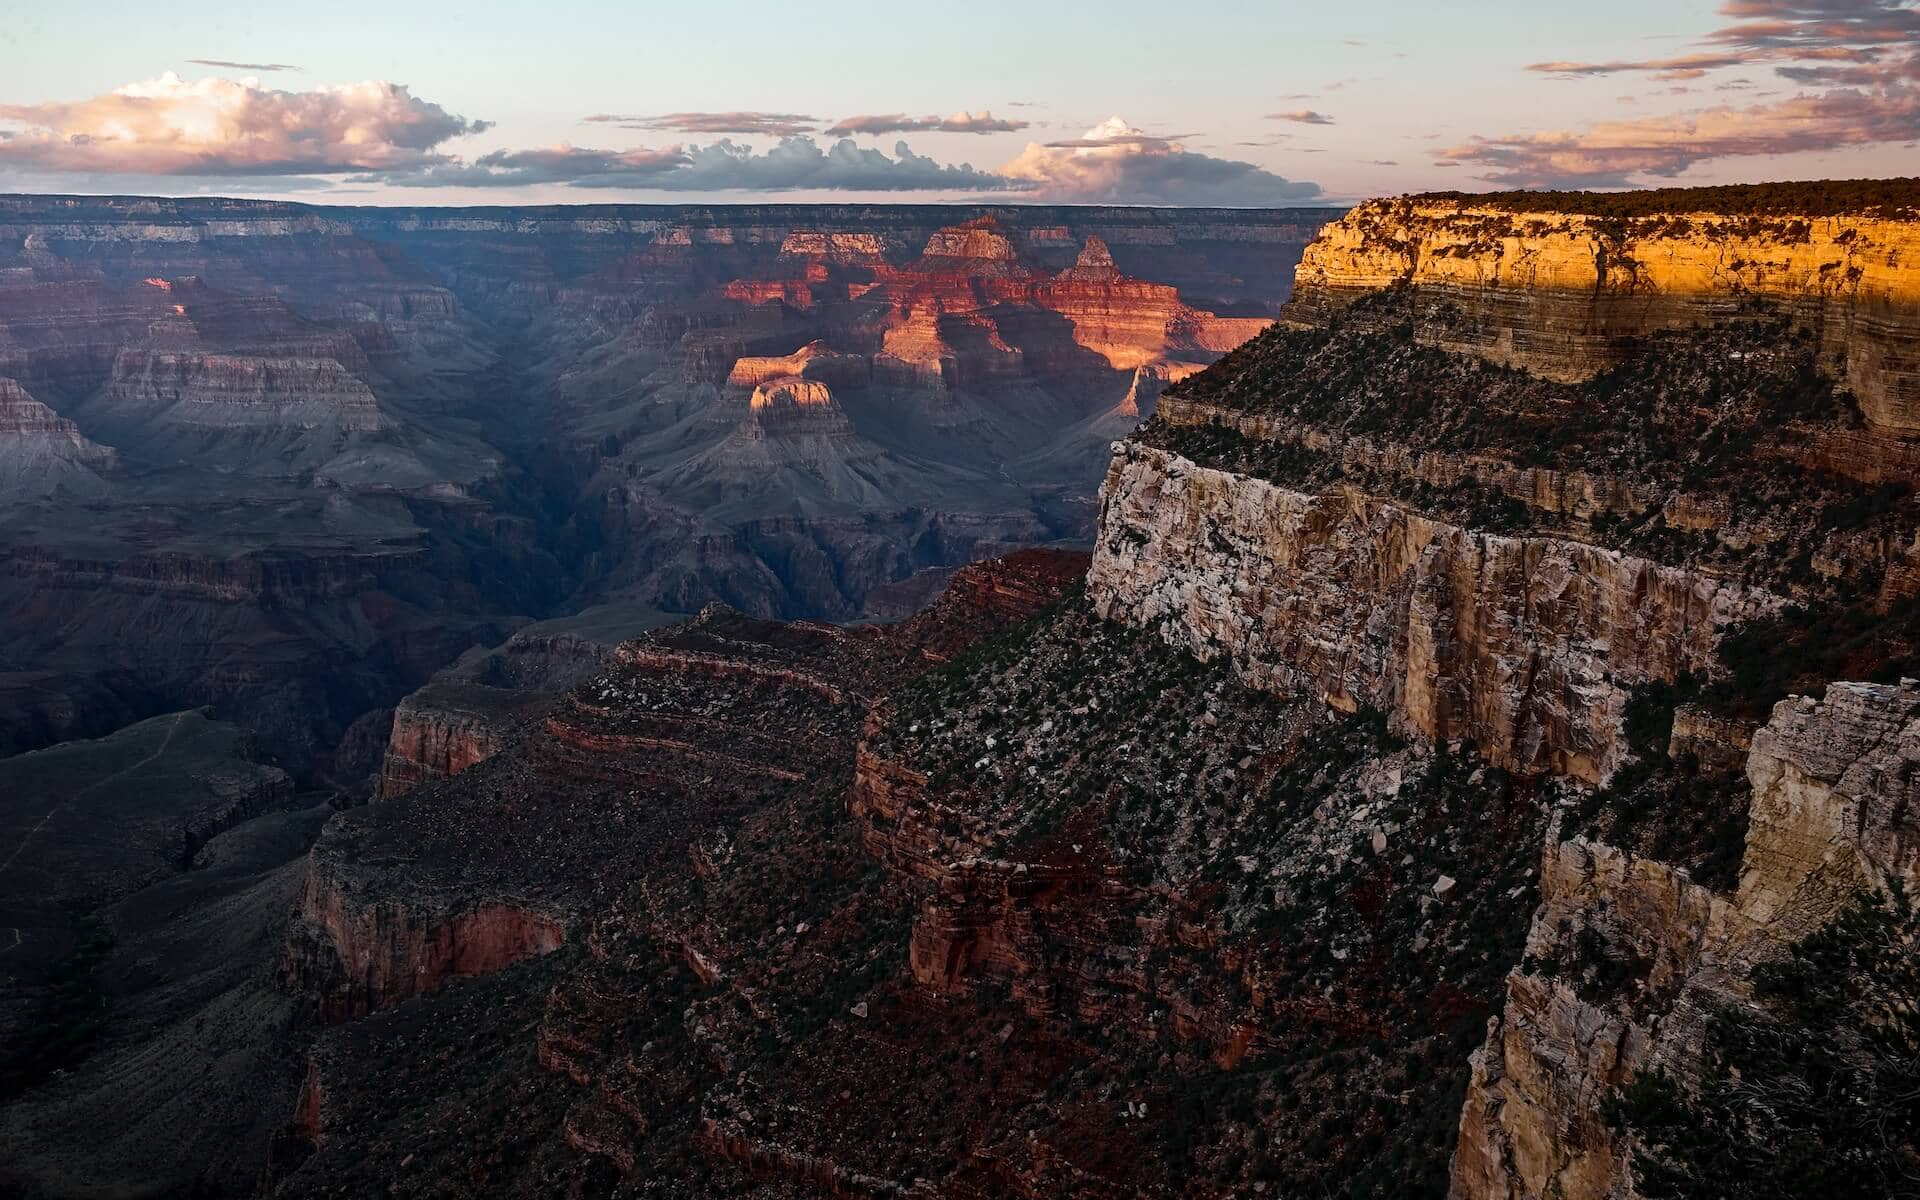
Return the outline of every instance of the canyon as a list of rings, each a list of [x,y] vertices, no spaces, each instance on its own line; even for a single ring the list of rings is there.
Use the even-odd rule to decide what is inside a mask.
[[[1104,446],[1158,391],[1138,381],[1200,367],[1269,323],[1286,297],[1301,249],[1332,211],[898,206],[615,206],[447,209],[335,208],[231,200],[10,196],[0,204],[0,600],[14,617],[0,640],[0,751],[15,753],[191,706],[239,723],[304,785],[343,785],[362,776],[381,715],[472,645],[497,645],[520,625],[605,604],[689,613],[716,599],[757,615],[844,620],[862,616],[869,592],[1025,544],[1086,542]]]
[[[375,397],[375,421],[272,307],[254,304],[215,381],[86,331],[46,335],[7,406],[39,479],[122,486],[107,411],[244,478],[325,493],[274,515],[334,532],[391,519],[322,573],[263,543],[248,563],[135,570],[108,556],[19,555],[22,578],[140,598],[128,612],[217,603],[314,621],[413,646],[406,669],[330,703],[340,732],[285,768],[211,705],[0,760],[35,798],[5,817],[33,844],[74,803],[132,803],[132,781],[193,747],[177,812],[129,838],[64,910],[30,913],[39,963],[77,962],[75,987],[9,976],[9,1020],[74,1033],[35,1041],[0,1109],[0,1187],[57,1197],[139,1183],[161,1194],[1026,1197],[1445,1196],[1453,1200],[1634,1200],[1689,1164],[1666,1113],[1713,1131],[1745,1026],[1820,1049],[1822,1078],[1849,1078],[1873,1041],[1803,1025],[1780,979],[1862,961],[1863,896],[1892,897],[1893,946],[1917,936],[1898,899],[1920,884],[1920,517],[1907,367],[1920,322],[1901,257],[1920,206],[1909,185],[1840,183],[1697,193],[1437,195],[1368,202],[1303,238],[1290,300],[1258,314],[1236,288],[1279,258],[1270,214],[894,210],[637,214],[618,209],[310,212],[288,206],[61,213],[35,200],[43,247],[81,236],[148,275],[204,238],[396,237],[438,284],[365,285],[390,248],[323,274],[342,308],[387,326],[330,356]],[[514,311],[543,424],[500,446],[474,432],[511,405],[503,385],[419,370],[423,353],[458,359]],[[482,577],[531,567],[595,605],[533,622]],[[415,489],[359,483],[375,463],[490,465]],[[1891,1149],[1863,1172],[1915,1161],[1896,1107],[1859,1102]],[[428,605],[445,579],[491,598],[454,626]],[[505,482],[522,475],[581,486],[516,510]],[[1763,1172],[1770,1152],[1732,1138],[1718,1162]],[[253,395],[307,388],[264,432]],[[33,719],[56,738],[82,721],[49,699]],[[1902,1004],[1898,969],[1854,989]],[[49,696],[53,661],[10,677]],[[91,684],[136,716],[126,683]]]

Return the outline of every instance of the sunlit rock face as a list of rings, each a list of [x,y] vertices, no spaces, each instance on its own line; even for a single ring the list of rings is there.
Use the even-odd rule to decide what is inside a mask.
[[[815,340],[788,355],[759,357],[742,356],[735,360],[727,378],[728,386],[756,388],[770,380],[786,377],[796,377],[839,385],[851,385],[864,382],[868,373],[867,361],[862,356],[835,351],[825,340]]]
[[[927,242],[924,253],[928,258],[948,258],[1009,263],[1015,262],[1019,257],[1012,243],[1001,230],[999,222],[991,217],[982,217],[966,223],[938,231]]]
[[[1559,379],[1586,379],[1617,360],[1629,340],[1658,329],[1682,327],[1734,314],[1748,296],[1786,302],[1818,335],[1831,362],[1840,363],[1869,423],[1880,431],[1920,435],[1920,266],[1920,232],[1912,221],[1868,216],[1743,215],[1682,211],[1649,218],[1613,219],[1571,214],[1517,212],[1460,201],[1369,201],[1327,229],[1303,258],[1289,317],[1311,322],[1368,291],[1411,282],[1425,299],[1418,325],[1422,339]]]

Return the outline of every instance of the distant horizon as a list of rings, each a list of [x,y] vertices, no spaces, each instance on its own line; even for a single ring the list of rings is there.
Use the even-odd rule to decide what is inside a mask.
[[[461,203],[424,203],[401,199],[386,201],[346,201],[225,194],[171,194],[155,192],[80,192],[0,190],[0,201],[20,199],[69,200],[113,200],[219,204],[276,205],[321,209],[464,210],[487,209],[653,209],[790,208],[1052,209],[1187,212],[1268,212],[1346,210],[1375,200],[1437,198],[1492,199],[1504,196],[1549,195],[1627,196],[1642,193],[1819,185],[1911,182],[1920,188],[1920,174],[1836,177],[1755,179],[1711,183],[1661,184],[1621,188],[1507,188],[1476,191],[1448,189],[1377,193],[1350,199],[1327,197],[1316,200],[1260,205],[1138,203],[1002,199],[998,198],[922,200],[819,199],[616,200],[484,201]]]
[[[177,194],[125,192],[0,191],[0,201],[18,199],[152,201],[174,203],[231,203],[337,209],[351,208],[409,210],[527,209],[531,208],[576,209],[649,208],[665,209],[772,208],[1073,209],[1184,212],[1270,212],[1347,209],[1369,200],[1389,197],[1371,196],[1349,201],[1328,199],[1319,201],[1264,205],[1181,205],[1144,203],[1054,202],[992,199],[917,200],[793,199],[645,200],[438,203],[353,201],[340,201],[217,194]]]

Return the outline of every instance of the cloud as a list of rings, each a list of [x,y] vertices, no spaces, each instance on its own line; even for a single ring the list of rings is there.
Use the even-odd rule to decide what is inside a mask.
[[[216,59],[195,58],[187,60],[191,64],[222,69],[267,73],[289,71],[297,71],[303,69],[295,65],[280,63],[250,63]]]
[[[1335,123],[1330,116],[1311,109],[1267,113],[1267,119],[1314,125],[1330,125]]]
[[[1768,64],[1776,75],[1815,90],[1749,107],[1724,106],[1634,120],[1598,123],[1587,129],[1474,138],[1442,153],[1443,164],[1479,166],[1489,182],[1528,187],[1627,187],[1638,177],[1671,178],[1702,161],[1906,142],[1920,137],[1920,9],[1913,0],[1725,0],[1718,11],[1735,22],[1705,36],[1705,48],[1695,53],[1643,60],[1536,62],[1528,70],[1564,76],[1595,76],[1638,71],[1666,81],[1697,79],[1714,71]],[[1738,78],[1715,86],[1717,92],[1747,86]]]
[[[1750,55],[1742,53],[1702,53],[1647,60],[1614,60],[1599,62],[1577,61],[1551,61],[1528,64],[1527,71],[1565,77],[1598,76],[1634,72],[1672,73],[1677,72],[1700,72],[1727,67],[1744,66],[1753,61]]]
[[[1920,93],[1909,87],[1875,93],[1848,89],[1745,108],[1719,107],[1697,112],[1597,124],[1581,132],[1546,132],[1495,138],[1476,138],[1442,152],[1443,161],[1480,167],[1490,182],[1520,187],[1630,187],[1636,174],[1669,179],[1697,163],[1720,158],[1779,154],[1905,141],[1920,137]]]
[[[266,89],[256,81],[211,77],[189,83],[169,71],[158,78],[78,102],[0,106],[0,164],[48,171],[160,176],[241,176],[321,174],[422,169],[451,160],[437,149],[448,140],[489,128],[488,122],[467,119],[412,95],[405,85],[377,81],[300,91]]]
[[[667,191],[768,191],[840,190],[890,192],[917,191],[1018,191],[1026,185],[962,164],[944,164],[913,153],[904,142],[896,145],[893,158],[844,138],[823,149],[811,137],[796,135],[763,152],[723,139],[710,145],[610,151],[569,146],[488,153],[471,163],[438,164],[418,171],[387,173],[354,180],[415,187],[448,186],[510,187],[537,184],[561,184],[582,188],[630,188]]]
[[[865,135],[872,136],[903,132],[934,132],[976,134],[1014,132],[1028,127],[1030,123],[1025,120],[994,118],[989,110],[976,113],[962,110],[945,117],[931,116],[915,118],[900,114],[859,115],[845,119],[824,131],[829,136]]]
[[[1863,44],[1902,45],[1920,37],[1920,11],[1908,0],[1727,0],[1718,11],[1741,22],[1708,34],[1708,40],[1746,47],[1815,49],[1838,46],[1851,47]]]
[[[1309,199],[1321,194],[1318,184],[1288,180],[1253,164],[1183,150],[1176,138],[1150,135],[1115,116],[1079,138],[1050,144],[1029,143],[1022,153],[1001,168],[1001,174],[1032,188],[1036,196],[1054,201],[1186,205],[1257,206]]]
[[[1173,149],[1176,143],[1200,135],[1194,134],[1153,135],[1124,125],[1120,118],[1116,117],[1080,137],[1055,140],[1044,144],[1049,149],[1097,150],[1101,149],[1130,148],[1147,152],[1163,152]]]
[[[651,116],[635,116],[600,113],[583,118],[584,122],[612,124],[625,129],[656,132],[662,131],[695,134],[743,134],[781,137],[814,132],[820,119],[807,114],[752,111],[725,112],[682,112]]]

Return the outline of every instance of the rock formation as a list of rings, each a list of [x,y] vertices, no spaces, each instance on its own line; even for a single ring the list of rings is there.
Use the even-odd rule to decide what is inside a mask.
[[[1427,739],[1471,739],[1496,763],[1529,774],[1558,774],[1598,784],[1618,762],[1617,731],[1628,692],[1636,685],[1709,669],[1720,629],[1776,608],[1777,599],[1708,576],[1568,540],[1484,535],[1351,490],[1311,495],[1200,466],[1150,447],[1121,444],[1103,490],[1102,525],[1088,589],[1101,615],[1151,629],[1204,658],[1225,653],[1251,685],[1284,694],[1310,691],[1342,711],[1375,706]]]
[[[1617,1090],[1654,1068],[1697,1086],[1717,1012],[1753,1004],[1756,975],[1867,890],[1914,881],[1918,836],[1907,814],[1920,699],[1909,684],[1846,683],[1844,672],[1889,677],[1912,662],[1905,589],[1915,512],[1907,486],[1889,483],[1912,452],[1896,348],[1912,337],[1910,273],[1897,265],[1912,222],[1875,216],[1674,212],[1618,218],[1559,211],[1526,197],[1371,202],[1331,227],[1305,254],[1288,324],[1169,393],[1140,437],[1114,448],[1089,592],[1097,610],[1203,656],[1230,660],[1238,677],[1285,698],[1309,693],[1346,712],[1375,706],[1420,740],[1467,745],[1506,769],[1575,787],[1546,840],[1532,934],[1474,1063],[1450,1175],[1455,1200],[1634,1197],[1633,1146],[1602,1110]],[[1713,417],[1663,399],[1691,392],[1720,398]],[[1850,652],[1808,619],[1860,629]],[[1850,397],[1826,374],[1845,362]],[[1730,851],[1736,875],[1716,878]]]
[[[17,381],[0,377],[0,502],[38,501],[58,496],[69,498],[96,496],[108,491],[108,483],[100,476],[115,467],[115,452],[84,437],[73,422],[60,417],[31,396]]]
[[[396,706],[381,766],[380,795],[391,798],[418,784],[450,777],[490,757],[505,745],[518,726],[544,710],[556,696],[602,670],[612,661],[615,648],[630,636],[678,619],[678,615],[621,605],[600,606],[577,615],[525,626],[497,648],[472,650]]]
[[[418,437],[420,405],[484,414],[530,385],[554,420],[539,469],[589,501],[559,532],[569,560],[604,593],[698,608],[685,623],[611,633],[529,627],[397,701],[380,801],[337,813],[281,888],[294,915],[270,967],[282,1120],[266,1184],[277,1197],[424,1191],[932,1196],[1450,1195],[1458,1200],[1634,1200],[1647,1149],[1609,1100],[1652,1081],[1704,1096],[1726,1014],[1772,1019],[1769,973],[1866,890],[1919,882],[1920,514],[1899,380],[1907,301],[1898,269],[1847,270],[1848,246],[1899,247],[1912,219],[1849,185],[1820,185],[1797,216],[1792,189],[1746,189],[1721,212],[1667,197],[1435,197],[1362,206],[1308,250],[1287,318],[1253,336],[1206,313],[1263,311],[1224,289],[1153,270],[1189,218],[1058,212],[658,213],[527,217],[382,214],[325,229],[280,212],[299,242],[420,235],[460,305],[339,270],[335,298],[423,323],[349,367],[396,423],[354,453]],[[321,573],[287,562],[17,555],[18,575],[249,611],[321,607],[352,629],[511,544],[509,516],[439,485],[376,495],[316,471],[325,521],[405,510],[410,533]],[[409,372],[466,307],[523,316],[544,357],[464,388]],[[1092,559],[1036,550],[955,569],[1016,531],[1036,538],[1076,527],[1064,478],[1111,436]],[[181,353],[302,359],[281,314],[231,308],[226,334],[165,324]],[[63,354],[41,328],[32,354],[57,412],[76,380],[112,378],[105,320]],[[708,602],[721,591],[769,612],[857,594],[893,624],[782,623]],[[207,305],[172,262],[115,303]],[[1218,218],[1209,244],[1267,246],[1271,222]],[[511,284],[489,257],[521,246]]]
[[[0,198],[0,380],[0,592],[14,620],[0,642],[0,746],[19,749],[203,702],[244,723],[307,782],[320,778],[355,721],[391,706],[474,640],[492,645],[517,619],[611,601],[692,612],[715,598],[765,615],[854,618],[871,590],[1033,542],[1088,534],[1095,450],[1112,434],[1086,423],[1123,400],[1129,377],[1075,343],[1071,327],[1032,294],[1096,237],[1135,286],[1277,313],[1301,247],[1327,213],[854,206],[623,207],[589,212],[330,209],[218,200]],[[750,407],[755,388],[782,377],[825,384],[836,403],[805,408]],[[1179,335],[1167,343],[1195,362],[1216,357],[1224,345]],[[253,573],[300,582],[257,590],[243,581]]]
[[[1450,1194],[1455,1198],[1560,1196],[1581,1200],[1632,1194],[1628,1144],[1602,1119],[1599,1102],[1637,1073],[1659,1066],[1687,1078],[1697,1072],[1712,1011],[1748,1001],[1754,971],[1833,918],[1860,890],[1920,884],[1920,833],[1906,814],[1914,800],[1912,763],[1920,760],[1920,688],[1908,681],[1898,685],[1833,683],[1822,702],[1801,696],[1781,702],[1756,736],[1746,766],[1753,804],[1738,887],[1731,896],[1716,895],[1668,866],[1579,838],[1549,845],[1541,874],[1542,904],[1527,945],[1527,965],[1509,978],[1506,1009],[1475,1058]],[[1539,964],[1577,959],[1582,944],[1629,964],[1630,976],[1600,996],[1576,974],[1557,975]]]
[[[151,421],[218,428],[267,424],[306,429],[331,426],[358,433],[385,428],[372,391],[333,359],[273,359],[249,356],[125,352],[117,356],[104,402],[125,413]]]
[[[1746,295],[1779,300],[1817,331],[1830,360],[1845,363],[1845,376],[1871,426],[1891,433],[1920,434],[1920,377],[1912,366],[1920,292],[1908,263],[1916,249],[1913,221],[1867,214],[1819,216],[1673,211],[1636,219],[1528,210],[1525,205],[1416,198],[1364,203],[1323,233],[1301,262],[1293,319],[1317,319],[1357,296],[1397,283],[1413,283],[1427,302],[1419,322],[1422,339],[1558,379],[1586,379],[1613,362],[1628,341],[1658,329],[1677,328],[1734,314]]]

